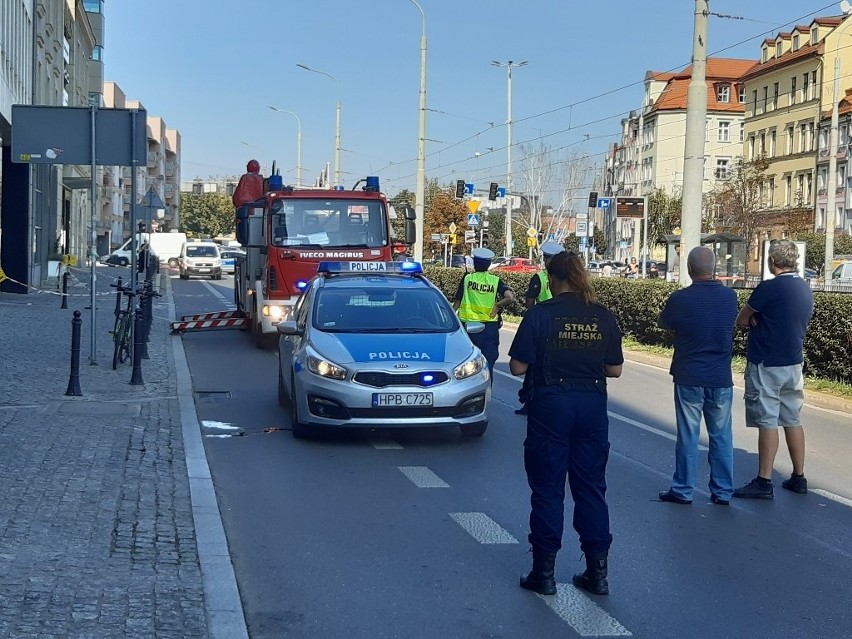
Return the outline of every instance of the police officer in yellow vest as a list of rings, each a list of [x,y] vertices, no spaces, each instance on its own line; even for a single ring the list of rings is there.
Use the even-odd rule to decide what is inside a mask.
[[[481,322],[486,326],[482,332],[470,334],[470,339],[482,352],[488,363],[493,378],[493,368],[499,354],[499,329],[501,322],[499,313],[514,301],[514,296],[506,284],[497,275],[487,272],[495,253],[487,248],[477,248],[472,252],[474,272],[466,274],[460,283],[455,297],[454,308],[458,310],[459,319],[463,322]]]
[[[563,246],[554,241],[546,241],[540,247],[545,267],[531,277],[525,297],[525,305],[528,310],[536,304],[551,299],[552,297],[548,281],[547,267],[552,257],[565,250]],[[514,411],[516,415],[527,415],[526,403],[530,390],[529,381],[525,378],[524,383],[518,394],[522,406]]]

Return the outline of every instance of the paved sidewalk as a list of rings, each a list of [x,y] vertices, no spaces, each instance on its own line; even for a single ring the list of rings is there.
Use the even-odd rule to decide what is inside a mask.
[[[0,293],[0,637],[29,638],[159,638],[246,637],[245,626],[192,401],[191,384],[180,340],[168,334],[168,321],[173,308],[168,277],[163,277],[163,298],[155,301],[149,356],[142,364],[143,386],[130,385],[131,363],[112,369],[113,282],[120,273],[127,277],[129,269],[98,268],[96,325],[97,365],[90,365],[91,318],[88,270],[78,268],[69,290],[68,309],[63,310],[57,291],[20,295]],[[72,311],[82,311],[80,371],[81,398],[64,396],[69,382]]]

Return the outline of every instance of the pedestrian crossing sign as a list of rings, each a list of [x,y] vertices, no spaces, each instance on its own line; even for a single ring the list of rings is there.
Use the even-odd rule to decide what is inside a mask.
[[[469,226],[478,226],[480,223],[480,216],[475,213],[469,213],[467,216],[467,222]]]

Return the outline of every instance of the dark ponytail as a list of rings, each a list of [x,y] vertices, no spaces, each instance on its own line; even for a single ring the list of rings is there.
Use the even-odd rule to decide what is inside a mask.
[[[547,268],[548,274],[558,281],[567,284],[571,291],[579,293],[586,304],[592,304],[596,302],[596,297],[581,259],[578,255],[572,252],[562,252],[551,258]]]

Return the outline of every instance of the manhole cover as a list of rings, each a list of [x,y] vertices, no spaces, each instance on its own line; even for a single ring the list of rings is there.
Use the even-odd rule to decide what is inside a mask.
[[[200,399],[205,398],[211,398],[224,399],[231,398],[231,394],[230,391],[224,390],[204,390],[202,391],[195,391],[195,396]]]

